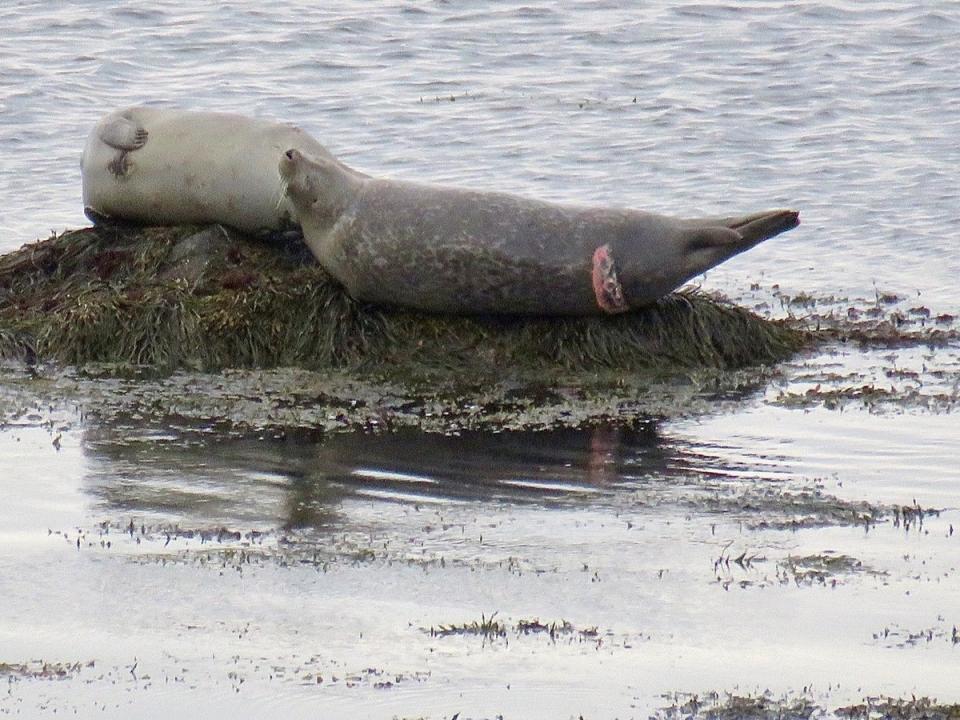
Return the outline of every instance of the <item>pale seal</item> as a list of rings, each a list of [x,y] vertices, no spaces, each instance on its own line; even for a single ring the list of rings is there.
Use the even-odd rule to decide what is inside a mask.
[[[736,217],[705,219],[678,219],[640,211],[553,204],[495,192],[483,192],[372,178],[326,158],[309,158],[293,147],[280,156],[279,170],[309,247],[319,261],[356,299],[443,313],[484,314],[584,315],[622,312],[652,303],[693,277],[764,240],[796,226],[799,220],[796,210],[774,210]]]
[[[132,107],[109,113],[90,131],[81,160],[84,210],[92,220],[115,219],[160,225],[222,223],[252,233],[280,230],[296,224],[289,201],[285,198],[276,160],[287,148],[296,148],[317,157],[335,161],[326,149],[306,132],[292,125],[248,118],[234,114],[139,107]]]

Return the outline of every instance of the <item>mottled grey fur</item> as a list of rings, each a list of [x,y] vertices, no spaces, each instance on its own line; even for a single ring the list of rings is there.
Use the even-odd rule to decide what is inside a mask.
[[[554,204],[495,192],[483,192],[371,178],[329,158],[309,158],[291,149],[280,158],[280,172],[307,243],[322,265],[357,299],[436,312],[556,315],[602,314],[592,283],[594,251],[608,244],[629,309],[649,304],[693,277],[764,240],[797,225],[799,216],[792,210],[777,210],[733,218],[683,220],[640,211]]]

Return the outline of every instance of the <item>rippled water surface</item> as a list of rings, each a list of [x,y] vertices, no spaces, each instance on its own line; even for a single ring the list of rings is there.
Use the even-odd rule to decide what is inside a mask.
[[[667,692],[812,693],[829,707],[871,695],[931,695],[960,702],[960,620],[959,347],[839,348],[790,364],[769,388],[746,396],[734,411],[670,421],[646,418],[584,430],[439,436],[410,431],[369,435],[237,435],[208,424],[99,421],[96,407],[58,397],[28,402],[3,390],[0,417],[0,678],[9,684],[0,711],[32,716],[45,709],[106,717],[452,717],[647,717]],[[33,3],[13,1],[0,6],[0,253],[57,230],[86,224],[80,201],[79,152],[93,123],[111,109],[132,103],[231,111],[299,123],[348,163],[372,174],[503,190],[559,201],[621,205],[673,214],[713,214],[785,206],[801,210],[802,226],[713,270],[698,282],[752,308],[803,292],[843,307],[891,293],[936,315],[960,315],[960,12],[954,2],[544,3],[416,2],[264,3]],[[803,403],[825,378],[848,389],[870,382],[911,396],[901,405]],[[478,632],[494,612],[504,634]]]
[[[0,77],[0,248],[9,249],[58,228],[82,225],[78,160],[85,136],[95,121],[112,108],[138,103],[233,111],[297,122],[346,161],[370,173],[507,190],[555,200],[606,203],[687,215],[788,205],[801,209],[804,226],[713,273],[708,286],[729,291],[740,281],[762,277],[793,289],[865,293],[875,283],[956,307],[960,261],[955,230],[960,214],[960,74],[960,16],[952,2],[720,3],[484,3],[467,2],[286,4],[267,10],[257,3],[41,4],[12,2],[0,8],[2,73]]]

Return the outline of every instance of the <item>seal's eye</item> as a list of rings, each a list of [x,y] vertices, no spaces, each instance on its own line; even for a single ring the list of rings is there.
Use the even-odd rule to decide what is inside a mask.
[[[296,151],[293,149],[288,149],[285,154],[286,158],[290,160],[293,160]]]

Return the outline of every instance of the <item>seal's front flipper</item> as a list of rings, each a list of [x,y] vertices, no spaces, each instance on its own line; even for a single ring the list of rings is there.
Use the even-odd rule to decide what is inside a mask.
[[[110,116],[103,121],[98,132],[99,139],[109,146],[122,151],[129,151],[136,150],[144,146],[148,137],[148,131],[138,123],[126,116],[121,111]]]
[[[139,222],[121,217],[106,214],[99,211],[90,206],[84,206],[83,212],[95,227],[111,227],[115,228],[130,227],[138,227],[142,226]]]
[[[115,224],[116,220],[110,216],[99,212],[90,206],[86,206],[82,209],[85,215],[94,225]]]

